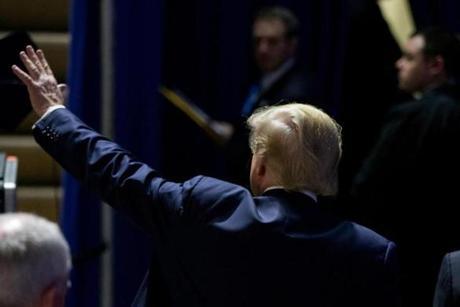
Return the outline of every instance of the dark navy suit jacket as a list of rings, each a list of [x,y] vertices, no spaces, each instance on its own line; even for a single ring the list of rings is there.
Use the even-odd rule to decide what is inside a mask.
[[[434,296],[433,307],[456,307],[460,306],[460,251],[454,251],[446,254],[443,259],[439,273],[438,279]]]
[[[68,171],[102,196],[107,203],[126,214],[153,237],[152,241],[159,253],[161,289],[149,289],[149,306],[160,300],[171,306],[369,306],[397,306],[397,278],[394,244],[371,230],[357,224],[341,220],[327,213],[307,195],[278,189],[270,190],[260,197],[254,197],[245,188],[209,177],[198,176],[182,183],[174,183],[161,178],[156,171],[136,159],[128,152],[88,127],[66,109],[60,109],[53,112],[36,125],[34,132],[37,142]]]

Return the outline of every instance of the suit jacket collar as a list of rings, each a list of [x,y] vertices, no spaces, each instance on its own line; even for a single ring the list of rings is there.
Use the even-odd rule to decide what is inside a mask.
[[[270,73],[268,73],[262,76],[260,84],[261,88],[261,92],[265,92],[266,91],[270,88],[279,80],[289,71],[294,67],[295,62],[294,58],[290,58],[284,62],[279,68],[274,71]]]
[[[285,228],[283,232],[293,234],[319,234],[327,232],[340,224],[343,221],[329,208],[322,206],[321,199],[317,203],[309,196],[300,192],[288,191],[284,189],[270,189],[263,193],[261,197],[274,197],[283,209],[285,218]]]

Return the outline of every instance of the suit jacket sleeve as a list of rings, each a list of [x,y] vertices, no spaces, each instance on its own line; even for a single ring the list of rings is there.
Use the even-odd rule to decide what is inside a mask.
[[[166,227],[177,222],[182,216],[193,189],[204,178],[200,176],[180,184],[167,181],[158,176],[157,172],[144,163],[137,160],[132,154],[93,130],[82,122],[67,109],[60,109],[53,112],[38,123],[33,130],[34,136],[39,145],[53,157],[66,170],[90,189],[101,195],[104,200],[113,207],[122,211],[148,232],[152,232],[154,227]]]
[[[434,299],[433,304],[434,307],[450,307],[459,306],[460,302],[460,252],[455,252],[446,254],[442,262],[435,291]]]
[[[400,274],[400,270],[399,263],[396,250],[397,250],[396,246],[393,242],[389,242],[385,257],[383,271],[382,285],[382,289],[385,289],[381,297],[382,298],[381,303],[380,301],[381,306],[401,306],[400,280],[399,278]]]

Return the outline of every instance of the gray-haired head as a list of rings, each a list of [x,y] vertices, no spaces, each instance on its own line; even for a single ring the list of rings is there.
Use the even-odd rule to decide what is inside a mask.
[[[65,295],[68,276],[71,266],[70,249],[57,224],[35,215],[26,213],[7,213],[0,215],[0,306],[19,307],[40,306],[43,294],[48,290],[52,289],[64,298]]]

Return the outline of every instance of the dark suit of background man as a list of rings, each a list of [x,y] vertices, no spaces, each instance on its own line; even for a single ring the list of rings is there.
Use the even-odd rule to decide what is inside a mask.
[[[161,290],[151,286],[146,296],[146,306],[264,306],[397,306],[397,274],[395,265],[395,245],[376,233],[360,225],[337,218],[327,212],[317,201],[319,195],[334,195],[337,191],[337,171],[341,153],[340,127],[326,114],[312,106],[303,104],[288,104],[267,109],[252,115],[248,121],[251,130],[250,143],[253,154],[250,175],[251,188],[255,196],[243,187],[208,177],[198,176],[180,184],[162,179],[157,172],[87,126],[62,106],[63,99],[42,52],[36,55],[31,47],[20,56],[28,69],[28,75],[15,66],[13,71],[27,85],[33,108],[41,118],[35,125],[34,134],[38,143],[68,171],[102,196],[108,204],[123,212],[150,234],[159,254],[162,275],[151,278],[163,281]]]
[[[448,253],[444,256],[439,273],[438,280],[436,287],[433,304],[433,307],[460,307],[460,251],[456,251],[454,252]]]
[[[460,247],[460,240],[457,214],[460,201],[459,193],[460,155],[460,109],[458,84],[460,48],[459,40],[453,35],[437,29],[429,29],[415,33],[406,43],[403,55],[396,63],[400,88],[417,96],[415,100],[394,107],[388,114],[379,139],[360,172],[356,175],[353,194],[362,200],[362,213],[366,223],[395,241],[400,249],[404,306],[430,306],[441,260],[445,253]]]
[[[252,113],[256,109],[262,106],[269,106],[282,101],[311,102],[314,87],[311,80],[303,70],[299,67],[295,57],[298,44],[299,23],[295,15],[285,7],[268,7],[262,9],[257,13],[253,23],[252,34],[254,47],[254,57],[259,73],[259,78],[249,89],[248,94],[242,106],[241,112],[242,120],[234,125],[235,131],[228,144],[227,168],[229,173],[228,180],[247,185],[247,175],[250,157],[250,153],[247,146],[248,132],[245,121]]]

